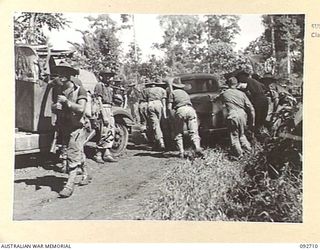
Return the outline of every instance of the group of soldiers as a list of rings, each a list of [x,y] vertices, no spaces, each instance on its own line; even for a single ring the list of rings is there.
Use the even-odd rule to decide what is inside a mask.
[[[174,140],[181,159],[186,157],[183,146],[183,131],[185,124],[188,129],[188,133],[195,149],[196,155],[201,156],[203,155],[200,143],[200,139],[198,131],[198,121],[196,112],[192,105],[190,98],[184,89],[185,85],[180,82],[180,78],[171,78],[169,82],[155,81],[146,83],[139,100],[139,110],[141,123],[148,126],[150,130],[155,149],[165,150],[165,145],[161,125],[161,118],[168,119],[174,131]],[[260,133],[261,129],[265,124],[268,111],[269,102],[266,94],[267,88],[264,84],[254,77],[252,70],[244,70],[227,79],[227,84],[229,88],[216,97],[216,100],[220,99],[224,104],[227,110],[227,126],[230,138],[231,146],[231,154],[237,158],[241,157],[244,152],[251,152],[251,146],[246,136],[246,129],[248,128],[256,134]]]
[[[253,77],[253,70],[249,68],[246,70],[240,71],[234,76],[227,79],[227,84],[229,88],[220,94],[216,99],[220,98],[225,105],[228,112],[227,119],[227,126],[230,138],[232,154],[238,159],[242,156],[244,152],[251,152],[251,146],[246,136],[246,129],[249,128],[253,133],[258,134],[260,133],[265,124],[268,111],[269,102],[266,94],[267,90],[266,86]]]
[[[173,135],[176,147],[179,151],[179,158],[185,158],[186,156],[183,144],[184,125],[186,124],[190,138],[193,144],[196,156],[203,156],[202,149],[200,146],[200,139],[198,131],[198,124],[196,112],[191,103],[190,97],[184,89],[184,84],[181,83],[179,78],[171,78],[164,81],[158,78],[157,80],[152,81],[148,80],[144,85],[144,87],[139,96],[138,101],[139,118],[143,128],[146,128],[148,135],[149,142],[153,144],[153,150],[162,151],[166,150],[166,144],[164,138],[163,127],[161,126],[162,120],[166,120],[167,124],[171,124],[170,129],[173,129]]]
[[[96,144],[96,151],[93,158],[97,163],[116,162],[110,151],[114,138],[115,121],[113,116],[112,109],[114,98],[112,83],[115,74],[110,72],[100,72],[99,80],[94,89],[94,93],[88,93],[76,76],[79,72],[67,63],[62,63],[55,67],[55,72],[58,77],[54,79],[55,83],[53,94],[54,103],[52,107],[53,112],[57,114],[58,119],[56,123],[60,142],[64,149],[61,155],[63,166],[69,175],[68,180],[60,194],[62,198],[70,197],[74,191],[76,175],[82,174],[82,178],[78,185],[86,185],[90,182],[91,178],[86,169],[86,158],[84,152],[84,145],[91,136],[93,130]],[[160,120],[165,119],[172,125],[173,137],[180,158],[186,158],[183,140],[185,124],[188,129],[188,133],[193,144],[195,155],[203,158],[203,150],[200,145],[200,139],[198,131],[199,126],[196,112],[192,105],[190,98],[179,78],[170,78],[165,81],[149,81],[144,84],[144,88],[136,95],[135,85],[131,84],[128,91],[129,103],[134,114],[140,113],[134,117],[136,122],[145,125],[151,133],[150,141],[153,145],[153,150],[164,151],[166,146]],[[239,157],[246,151],[251,151],[251,146],[245,135],[245,130],[248,126],[257,129],[263,126],[268,110],[268,103],[263,84],[255,80],[248,72],[242,72],[234,77],[230,77],[227,81],[229,88],[218,96],[224,103],[228,111],[227,122],[233,154]],[[239,89],[239,83],[246,83],[245,87],[249,95]],[[90,116],[87,115],[87,106],[90,106]],[[95,102],[89,100],[94,96]]]
[[[109,162],[116,162],[110,151],[113,144],[115,132],[115,121],[113,116],[112,107],[114,100],[113,88],[111,86],[112,82],[117,81],[114,77],[114,74],[110,72],[99,72],[99,80],[94,89],[94,93],[89,93],[83,86],[80,80],[75,76],[80,73],[66,62],[62,62],[54,68],[54,74],[58,76],[52,80],[53,90],[53,100],[52,111],[57,117],[55,124],[57,135],[58,145],[60,145],[60,157],[61,161],[59,164],[60,168],[69,175],[68,180],[63,189],[59,194],[62,198],[70,197],[74,191],[76,176],[81,174],[82,178],[78,185],[87,185],[91,181],[91,177],[88,173],[86,166],[86,157],[84,153],[84,145],[89,139],[93,139],[96,143],[96,151],[94,156],[94,160],[100,163]]]

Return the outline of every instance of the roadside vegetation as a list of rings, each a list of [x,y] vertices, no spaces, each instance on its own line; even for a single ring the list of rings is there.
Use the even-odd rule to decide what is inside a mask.
[[[254,149],[252,153],[236,161],[230,159],[226,148],[205,149],[205,159],[191,159],[183,162],[165,175],[157,193],[146,202],[145,219],[170,220],[205,220],[283,222],[302,222],[302,147],[301,142],[282,137],[265,134],[264,138],[260,138],[259,142],[253,141]],[[287,118],[292,119],[294,112]]]

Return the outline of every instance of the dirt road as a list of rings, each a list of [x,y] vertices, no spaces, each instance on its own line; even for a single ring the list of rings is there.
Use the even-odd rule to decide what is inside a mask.
[[[76,186],[75,192],[70,198],[62,199],[58,197],[58,193],[62,188],[67,179],[67,175],[54,170],[52,165],[48,164],[39,164],[33,163],[28,166],[15,168],[14,197],[14,205],[13,216],[14,220],[100,220],[143,219],[143,202],[155,192],[162,179],[164,173],[173,168],[179,161],[168,153],[163,154],[151,151],[142,145],[138,147],[130,144],[125,154],[121,157],[117,163],[111,163],[99,164],[89,159],[87,161],[88,168],[93,178],[92,182],[86,186]]]

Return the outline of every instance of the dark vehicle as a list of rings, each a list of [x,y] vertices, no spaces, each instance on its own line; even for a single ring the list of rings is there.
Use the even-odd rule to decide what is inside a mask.
[[[203,138],[210,134],[225,132],[226,130],[226,120],[227,112],[223,105],[221,101],[215,99],[221,92],[221,87],[216,77],[212,74],[198,73],[193,74],[185,74],[176,76],[173,78],[180,78],[181,82],[185,85],[185,90],[190,96],[193,106],[197,112],[200,136]],[[173,89],[170,86],[169,89]]]
[[[15,87],[16,91],[15,106],[15,154],[18,155],[33,153],[49,152],[51,148],[54,137],[54,116],[51,111],[52,99],[52,85],[50,81],[53,77],[51,72],[59,59],[64,59],[70,57],[74,51],[58,50],[52,50],[47,47],[43,46],[15,45]],[[112,153],[117,156],[126,148],[128,140],[129,133],[133,124],[131,115],[122,107],[114,107],[114,114],[116,125],[116,130],[115,141],[112,149]],[[90,85],[93,89],[97,81],[93,73],[80,70],[79,78],[88,91]]]

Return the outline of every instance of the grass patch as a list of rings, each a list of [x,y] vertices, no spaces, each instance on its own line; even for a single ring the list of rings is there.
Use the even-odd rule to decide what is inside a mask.
[[[205,159],[199,159],[183,161],[172,170],[166,173],[159,187],[159,191],[147,201],[145,205],[144,219],[169,220],[193,220],[200,221],[204,220],[217,221],[247,221],[280,222],[302,222],[302,171],[295,171],[302,168],[295,165],[303,164],[290,158],[280,157],[282,161],[275,161],[273,154],[279,155],[277,148],[284,149],[283,142],[270,141],[264,145],[256,144],[254,153],[236,161],[230,160],[226,151],[221,148],[205,150]],[[287,149],[293,146],[287,143]]]

